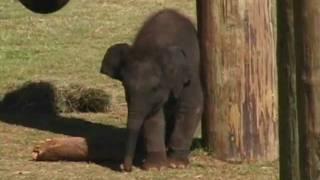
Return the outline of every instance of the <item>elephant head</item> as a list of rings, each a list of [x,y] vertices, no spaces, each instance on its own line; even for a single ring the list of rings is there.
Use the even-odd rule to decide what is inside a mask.
[[[26,8],[34,12],[39,13],[45,14],[54,12],[60,9],[66,5],[69,1],[70,0],[19,0]]]
[[[191,75],[190,68],[187,66],[185,53],[178,47],[157,48],[153,49],[152,48],[144,49],[132,48],[127,44],[116,44],[109,48],[103,60],[101,68],[101,73],[105,74],[113,78],[121,81],[124,87],[128,109],[127,133],[126,152],[124,162],[124,170],[130,171],[136,147],[138,136],[143,123],[149,117],[160,110],[171,94],[176,98],[179,98],[183,88],[190,80]]]

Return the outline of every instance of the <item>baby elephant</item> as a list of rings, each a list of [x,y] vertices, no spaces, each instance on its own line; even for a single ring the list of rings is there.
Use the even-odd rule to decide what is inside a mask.
[[[188,158],[193,137],[201,117],[203,106],[203,95],[199,73],[200,62],[199,53],[199,48],[196,30],[190,20],[173,10],[162,10],[154,15],[146,21],[136,37],[132,46],[125,44],[117,44],[112,46],[108,49],[102,62],[101,73],[105,74],[113,78],[121,81],[124,87],[128,109],[127,136],[126,147],[123,168],[126,171],[131,171],[133,160],[140,131],[143,131],[143,135],[146,149],[146,159],[143,165],[143,169],[158,168],[169,165],[172,167],[184,167],[189,163]]]

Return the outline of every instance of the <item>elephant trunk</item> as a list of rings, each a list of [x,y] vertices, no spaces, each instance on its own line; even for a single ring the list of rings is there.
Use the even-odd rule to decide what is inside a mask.
[[[123,169],[128,172],[132,170],[132,164],[134,157],[135,152],[140,130],[142,126],[144,118],[140,113],[135,113],[129,112],[128,118],[127,129],[127,138],[125,155],[124,160]]]

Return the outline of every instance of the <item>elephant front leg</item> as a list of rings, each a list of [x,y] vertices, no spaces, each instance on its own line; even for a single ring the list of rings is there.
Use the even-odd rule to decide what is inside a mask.
[[[144,125],[144,135],[146,146],[146,153],[147,151],[146,159],[144,163],[142,168],[146,170],[151,169],[160,169],[167,166],[166,148],[165,145],[165,121],[164,116],[162,108],[161,110],[149,118],[145,120]]]
[[[170,138],[168,150],[168,163],[171,168],[182,168],[186,167],[189,163],[188,157],[190,153],[190,149],[192,142],[194,134],[198,126],[199,122],[201,118],[202,110],[202,105],[192,107],[180,107],[177,112],[173,131]]]

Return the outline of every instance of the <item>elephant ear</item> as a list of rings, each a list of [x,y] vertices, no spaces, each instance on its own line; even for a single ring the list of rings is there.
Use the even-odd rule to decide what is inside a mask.
[[[121,68],[129,51],[130,47],[129,45],[125,43],[120,43],[122,44],[116,44],[110,47],[107,51],[102,62],[101,68],[100,72],[109,76],[112,78],[120,80],[122,79],[120,74]]]
[[[168,78],[169,78],[168,82],[170,82],[170,84],[173,94],[175,98],[179,98],[184,87],[188,85],[190,83],[191,79],[191,70],[189,62],[187,62],[187,58],[186,54],[181,48],[174,46],[168,48],[170,58],[168,58],[169,62],[165,65],[168,68],[166,73]]]

